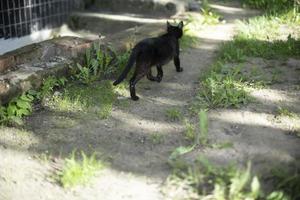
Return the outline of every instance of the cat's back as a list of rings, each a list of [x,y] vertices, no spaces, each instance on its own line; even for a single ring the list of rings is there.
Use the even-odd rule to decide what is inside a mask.
[[[144,39],[137,43],[135,47],[139,49],[154,49],[169,48],[173,48],[171,47],[175,46],[176,40],[172,40],[174,39],[166,36],[168,35],[163,35],[161,36],[149,38]]]

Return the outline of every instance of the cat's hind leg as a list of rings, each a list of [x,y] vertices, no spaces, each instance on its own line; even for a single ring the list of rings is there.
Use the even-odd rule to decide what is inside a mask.
[[[157,82],[161,82],[161,81],[163,77],[163,73],[162,66],[160,65],[155,66],[157,67],[157,71],[158,73],[156,78],[157,80]]]
[[[142,69],[143,70],[137,70],[135,71],[133,76],[130,80],[130,91],[131,99],[135,101],[137,101],[139,98],[136,94],[135,86],[138,81],[146,75],[146,71]]]
[[[151,69],[150,69],[147,74],[147,79],[151,81],[157,81],[157,77],[154,77],[152,74],[152,73]]]

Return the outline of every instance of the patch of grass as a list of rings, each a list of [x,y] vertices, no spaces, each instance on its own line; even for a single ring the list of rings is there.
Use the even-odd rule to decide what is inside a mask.
[[[59,111],[70,112],[81,112],[86,111],[87,106],[88,107],[86,102],[83,100],[81,100],[79,96],[75,98],[76,97],[72,97],[68,96],[68,93],[63,93],[63,94],[58,96],[54,96],[52,99],[45,103],[45,105],[50,107],[51,109]]]
[[[165,139],[164,135],[160,133],[151,133],[149,138],[152,144],[156,145],[159,144],[163,143]]]
[[[300,39],[295,39],[289,36],[286,40],[264,41],[259,40],[255,39],[248,39],[235,37],[234,40],[223,44],[220,49],[219,56],[219,60],[226,62],[240,62],[244,61],[246,57],[261,57],[267,59],[277,59],[279,58],[284,59],[290,57],[296,56],[300,56]]]
[[[277,110],[276,111],[277,115],[281,116],[285,116],[287,117],[294,118],[298,116],[296,115],[298,114],[294,113],[287,108],[285,107],[278,106]]]
[[[96,155],[95,153],[89,156],[87,155],[82,151],[81,154],[81,158],[80,160],[76,159],[76,155],[75,157],[76,152],[74,151],[69,158],[65,158],[63,169],[57,173],[57,180],[64,188],[68,188],[73,187],[80,184],[86,184],[96,173],[98,171],[104,168],[106,164],[102,161],[96,159]]]
[[[76,84],[68,85],[64,90],[61,95],[53,97],[48,103],[51,108],[55,110],[71,112],[79,112],[77,111],[86,112],[93,112],[97,114],[101,119],[105,119],[109,117],[111,113],[113,104],[116,99],[116,95],[112,86],[111,81],[102,81],[96,84],[88,86],[88,87]]]
[[[261,16],[257,17],[251,18],[247,21],[238,21],[237,37],[240,38],[249,39],[253,39],[267,41],[267,40],[271,41],[279,38],[277,37],[281,35],[280,24],[276,18],[267,16]]]
[[[214,108],[220,108],[234,107],[236,108],[240,106],[249,102],[250,98],[245,88],[246,85],[242,75],[241,74],[240,66],[236,67],[230,68],[221,63],[216,63],[218,64],[214,65],[210,71],[204,75],[200,84],[201,86],[199,92],[197,96],[197,101],[198,105],[195,106]]]
[[[244,61],[246,57],[260,57],[268,59],[276,59],[280,58],[284,59],[288,57],[300,56],[300,52],[299,47],[300,47],[299,32],[294,27],[298,27],[300,23],[273,15],[267,14],[269,15],[265,15],[252,18],[246,21],[239,21],[237,34],[232,41],[224,43],[221,47],[219,55],[219,60],[227,62],[240,62]],[[283,31],[283,27],[288,31]]]
[[[180,111],[178,109],[174,108],[169,108],[171,109],[167,109],[165,112],[165,116],[166,116],[168,120],[173,121],[179,121],[181,119],[182,115]]]
[[[252,8],[261,9],[268,13],[269,14],[279,14],[287,11],[297,6],[297,1],[291,0],[290,1],[284,0],[243,0],[243,3],[246,5],[251,7]]]

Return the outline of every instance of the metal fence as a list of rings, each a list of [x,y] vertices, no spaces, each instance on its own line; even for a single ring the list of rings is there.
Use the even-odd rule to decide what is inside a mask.
[[[73,0],[0,0],[0,38],[5,39],[19,37],[28,35],[33,32],[46,28],[52,28],[59,27],[67,18],[69,14],[73,7]]]

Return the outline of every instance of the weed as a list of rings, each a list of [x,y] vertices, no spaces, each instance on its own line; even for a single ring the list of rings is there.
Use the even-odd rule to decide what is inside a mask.
[[[215,149],[223,149],[232,148],[234,146],[233,143],[228,141],[229,142],[225,142],[213,144],[210,146]]]
[[[171,109],[167,109],[165,112],[165,116],[171,121],[179,121],[181,119],[182,115],[180,111],[175,108],[169,108]]]
[[[169,163],[171,163],[175,160],[178,159],[179,156],[183,155],[192,151],[193,149],[194,151],[195,145],[192,146],[182,146],[178,147],[174,150],[172,152],[169,157]]]
[[[202,8],[201,8],[203,19],[202,24],[210,25],[214,25],[219,23],[220,21],[221,16],[212,10],[207,0],[203,0],[202,3]]]
[[[0,124],[6,125],[13,124],[23,125],[22,117],[30,115],[32,111],[32,104],[34,100],[34,96],[29,93],[25,93],[20,96],[13,99],[6,105],[0,107]]]
[[[297,114],[292,112],[287,108],[279,106],[278,107],[276,111],[277,115],[282,116],[286,116],[292,118],[297,117]]]
[[[225,66],[225,65],[221,63],[217,63],[217,64],[213,66],[212,70],[207,73],[202,79],[201,84],[201,89],[197,96],[198,102],[201,106],[212,108],[223,107],[227,108],[228,107],[238,107],[242,104],[245,104],[249,102],[249,95],[245,89],[245,85],[242,75],[241,77],[241,72],[240,67],[229,68]]]
[[[209,10],[203,9],[202,10],[203,21],[202,23],[206,25],[215,25],[220,23],[221,16],[215,12],[210,9]]]
[[[151,133],[149,138],[151,142],[152,143],[156,145],[156,144],[160,144],[163,143],[163,142],[165,138],[163,134],[157,133]]]
[[[194,188],[198,198],[205,198],[211,197],[211,199],[215,199],[219,200],[224,199],[233,199],[231,200],[245,199],[246,195],[250,195],[248,190],[247,192],[247,186],[251,180],[250,173],[250,164],[246,171],[241,171],[236,169],[232,166],[227,167],[223,168],[219,168],[213,165],[207,160],[203,158],[198,158],[194,166],[188,166],[184,169],[178,170],[174,169],[174,176],[187,183],[185,187]],[[259,183],[257,178],[252,178],[253,186],[253,191],[251,191],[252,195],[259,196]]]
[[[100,45],[98,45],[94,44],[91,49],[87,49],[85,54],[84,61],[84,65],[82,66],[81,64],[77,63],[76,67],[78,72],[74,76],[82,83],[89,85],[96,80],[102,77],[104,77],[112,74],[115,72],[115,68],[112,65],[112,57],[107,53],[100,49]]]
[[[118,74],[120,74],[124,69],[129,59],[131,52],[132,51],[127,51],[121,54],[118,54],[117,58],[117,62],[118,70],[115,72]],[[127,76],[130,77],[130,76],[131,75]]]
[[[263,199],[270,200],[285,200],[298,199],[299,197],[300,177],[298,168],[293,169],[292,172],[280,169],[274,169],[271,174],[273,185],[273,190],[269,193],[264,192],[261,186],[260,179],[256,176],[251,174],[251,164],[249,161],[246,169],[239,169],[234,165],[232,164],[225,167],[218,167],[214,165],[205,158],[203,157],[198,157],[194,162],[189,164],[182,160],[178,159],[178,158],[169,163],[173,169],[173,173],[168,179],[167,183],[175,185],[177,190],[186,191],[187,195],[194,198],[185,198],[188,199],[206,199],[223,200],[227,199],[234,200],[259,200]]]
[[[186,119],[185,118],[183,122],[185,126],[185,138],[189,140],[190,141],[195,141],[196,134],[195,130],[195,126],[190,122]]]
[[[205,110],[200,110],[199,114],[198,112],[199,124],[199,130],[200,132],[195,139],[195,144],[199,144],[197,143],[200,142],[200,144],[204,146],[207,145],[208,141],[208,119],[207,114]]]
[[[104,168],[105,167],[105,163],[96,159],[96,155],[95,153],[90,156],[86,155],[82,150],[81,155],[81,161],[77,160],[75,155],[75,151],[74,150],[70,157],[65,159],[63,169],[57,173],[57,181],[65,188],[69,188],[79,184],[86,184],[96,173],[98,171]]]
[[[54,89],[57,88],[65,86],[67,82],[67,79],[63,77],[59,78],[57,78],[53,76],[50,76],[43,81],[43,82],[40,90],[36,92],[34,91],[37,98],[41,100],[43,98],[46,96],[49,96],[52,92],[53,94]]]
[[[183,29],[183,36],[180,40],[180,47],[183,48],[193,47],[197,47],[197,46],[199,42],[198,33],[202,27],[200,22],[202,19],[200,15],[195,15],[197,14],[192,15],[190,14],[186,20]]]
[[[260,199],[262,194],[259,180],[256,176],[252,176],[250,172],[251,166],[249,163],[246,170],[239,170],[232,165],[225,167],[217,167],[212,164],[206,159],[199,157],[192,166],[186,164],[176,165],[177,166],[182,167],[178,169],[174,168],[173,171],[173,175],[168,179],[175,180],[173,183],[177,184],[179,182],[181,183],[181,187],[185,187],[185,191],[189,191],[195,199],[211,199],[220,200],[229,199],[234,200],[249,199],[256,200]]]
[[[277,197],[286,197],[284,198],[280,198],[285,200],[285,199],[289,200],[290,199],[299,199],[300,197],[299,190],[300,192],[300,177],[299,168],[295,168],[290,171],[290,172],[286,170],[277,168],[272,170],[272,176],[274,180],[275,184],[276,191],[268,195],[274,197],[268,199],[273,200],[281,199]]]

